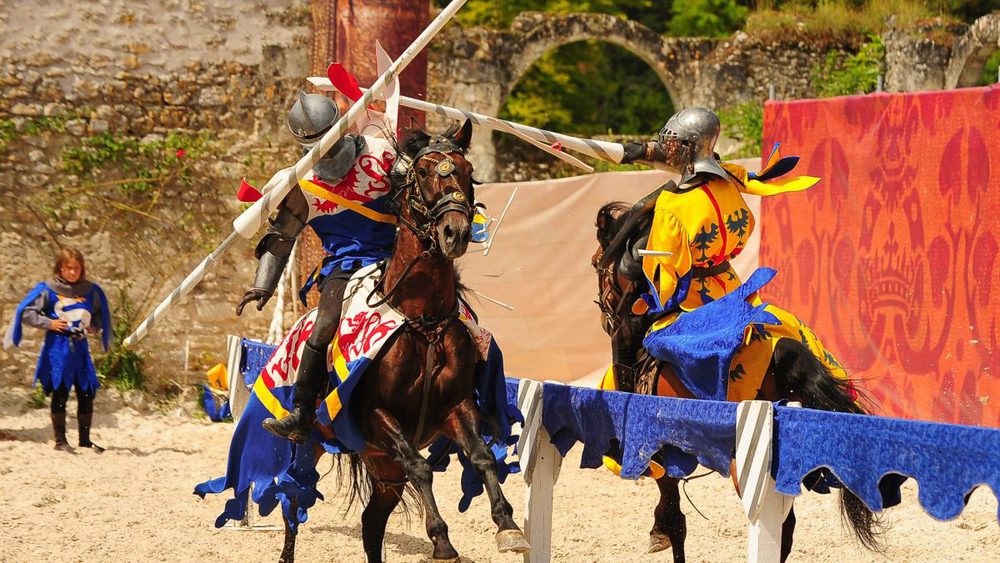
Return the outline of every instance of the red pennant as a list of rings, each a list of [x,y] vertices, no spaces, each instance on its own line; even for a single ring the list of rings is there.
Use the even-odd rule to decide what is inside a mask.
[[[256,201],[262,198],[262,193],[253,186],[247,182],[245,178],[243,178],[237,195],[238,200],[242,202],[251,203]]]
[[[363,94],[355,77],[340,63],[334,62],[328,68],[328,77],[335,88],[347,97],[353,102],[361,98]]]

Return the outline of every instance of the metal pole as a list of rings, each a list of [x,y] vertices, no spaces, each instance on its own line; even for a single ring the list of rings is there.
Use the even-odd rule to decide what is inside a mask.
[[[512,192],[510,197],[501,214],[492,235],[489,240],[484,251],[484,257],[487,256],[492,247],[494,239],[498,233],[506,214],[514,199],[519,187],[515,187]]]

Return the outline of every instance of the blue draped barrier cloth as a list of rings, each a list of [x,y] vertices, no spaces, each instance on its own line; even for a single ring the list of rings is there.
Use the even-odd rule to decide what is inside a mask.
[[[208,493],[218,494],[232,488],[235,496],[227,501],[224,512],[216,520],[216,527],[222,527],[227,520],[240,520],[250,505],[249,484],[254,483],[253,501],[258,504],[260,515],[266,516],[280,505],[286,518],[293,529],[307,520],[307,510],[323,497],[316,488],[319,476],[315,469],[313,447],[297,447],[266,432],[260,426],[260,420],[267,414],[256,394],[252,394],[248,407],[234,430],[226,476],[200,483],[195,488],[195,493],[203,497]],[[503,482],[509,474],[518,472],[518,465],[507,461],[508,448],[516,440],[511,435],[511,424],[523,421],[516,407],[516,385],[511,399],[508,381],[503,378],[502,354],[495,342],[491,342],[488,358],[477,363],[474,388],[477,408],[489,422],[482,429],[496,434],[482,435],[495,457],[499,481]],[[484,491],[482,480],[464,453],[451,441],[443,437],[431,445],[429,457],[436,471],[445,471],[452,455],[456,455],[462,467],[460,511],[466,511],[473,499]],[[244,352],[239,373],[245,385],[252,387],[277,347],[244,338],[241,343]],[[341,443],[333,440],[320,444],[328,451],[334,453],[350,453]],[[297,502],[297,513],[292,513],[292,498]],[[282,395],[280,399],[289,402],[289,397]],[[284,392],[291,391],[291,387],[285,387]],[[248,416],[255,411],[258,416]]]
[[[241,374],[246,387],[251,388],[264,367],[276,348],[276,346],[263,343],[263,342],[242,338],[241,345],[243,349],[243,359],[241,363]]]
[[[899,496],[899,474],[913,478],[919,484],[919,502],[934,519],[945,520],[955,518],[963,511],[968,495],[979,485],[989,485],[995,495],[1000,495],[1000,430],[996,429],[830,412],[778,406],[775,418],[775,476],[777,491],[787,495],[799,495],[803,478],[817,468],[826,467],[872,509],[877,512],[893,502],[884,500]]]
[[[546,383],[543,392],[543,423],[557,448],[564,456],[578,440],[584,444],[581,467],[592,468],[602,465],[602,456],[614,451],[622,453],[622,478],[638,479],[646,469],[653,455],[663,449],[661,464],[671,476],[682,477],[691,474],[699,463],[728,477],[735,449],[736,403],[647,396]]]

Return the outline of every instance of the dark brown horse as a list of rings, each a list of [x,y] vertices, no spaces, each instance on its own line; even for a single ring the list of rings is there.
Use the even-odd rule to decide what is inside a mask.
[[[654,320],[650,315],[638,315],[632,312],[632,305],[647,288],[636,250],[648,236],[652,218],[652,203],[656,199],[652,196],[632,206],[622,203],[610,203],[600,209],[596,222],[599,247],[591,260],[599,279],[599,306],[602,311],[602,323],[612,342],[612,358],[617,390],[683,398],[696,398],[682,383],[667,363],[658,361],[643,350],[642,340]],[[798,340],[784,338],[776,345],[757,399],[771,401],[786,399],[800,402],[804,407],[863,414],[864,410],[855,401],[846,382],[836,378],[808,347]],[[683,562],[687,520],[680,507],[679,479],[665,476],[657,480],[660,498],[654,512],[654,524],[650,534],[650,554],[672,547],[674,562]],[[869,549],[879,550],[880,522],[857,496],[844,488],[840,498],[841,510],[858,540]],[[790,553],[796,518],[792,509],[783,524],[781,560],[785,560]]]
[[[426,531],[433,544],[433,561],[458,561],[458,554],[448,538],[448,528],[440,514],[432,492],[432,467],[419,451],[443,435],[462,448],[482,479],[491,504],[491,514],[498,528],[496,539],[500,552],[525,552],[530,547],[512,516],[512,508],[502,493],[493,456],[480,434],[485,423],[474,399],[474,374],[478,351],[466,327],[457,319],[459,286],[454,260],[465,253],[469,241],[474,196],[471,164],[463,157],[471,138],[471,123],[467,121],[462,128],[435,137],[418,131],[402,142],[398,157],[413,165],[394,168],[392,200],[399,219],[394,251],[379,285],[384,296],[369,296],[370,302],[383,298],[407,318],[406,326],[398,331],[363,376],[354,395],[367,448],[354,459],[352,493],[360,495],[365,505],[362,515],[362,539],[368,562],[382,561],[382,547],[387,522],[407,487],[412,487],[426,518]],[[287,524],[282,561],[293,560],[295,535]]]

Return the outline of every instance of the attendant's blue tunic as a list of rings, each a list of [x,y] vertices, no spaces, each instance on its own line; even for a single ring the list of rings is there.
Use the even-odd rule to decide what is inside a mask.
[[[96,371],[90,356],[88,341],[83,332],[91,325],[91,319],[98,316],[101,322],[103,348],[107,351],[111,333],[110,324],[111,319],[105,295],[99,286],[92,284],[89,290],[78,296],[60,295],[48,282],[41,282],[33,288],[19,305],[14,317],[11,333],[12,344],[19,345],[21,339],[23,317],[29,308],[37,310],[40,301],[40,314],[49,319],[61,319],[70,324],[70,331],[79,334],[75,339],[71,334],[48,330],[40,352],[35,374],[35,383],[41,383],[46,396],[56,389],[68,389],[74,385],[80,393],[94,393],[99,386]]]

